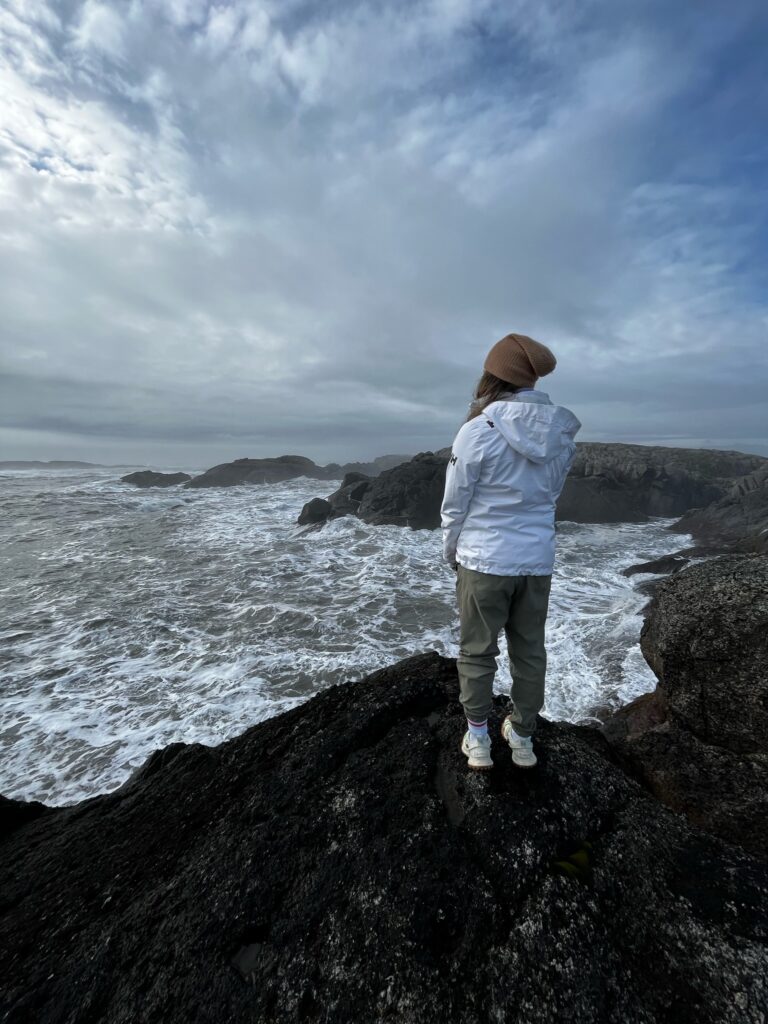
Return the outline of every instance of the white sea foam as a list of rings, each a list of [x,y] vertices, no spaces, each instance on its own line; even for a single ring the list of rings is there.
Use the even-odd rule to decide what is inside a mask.
[[[0,478],[1,536],[9,568],[0,590],[4,621],[0,634],[0,793],[62,804],[117,787],[155,749],[173,741],[216,743],[302,701],[332,683],[350,680],[427,648],[455,656],[458,638],[453,573],[440,561],[440,533],[368,526],[348,517],[313,531],[294,525],[303,502],[331,491],[335,484],[302,479],[275,486],[143,492],[120,482],[115,471],[29,471]],[[637,647],[644,598],[620,569],[685,545],[689,539],[666,532],[667,520],[602,527],[561,524],[548,625],[548,689],[546,715],[578,722],[635,697],[656,684]],[[502,635],[496,688],[508,692],[510,680]]]

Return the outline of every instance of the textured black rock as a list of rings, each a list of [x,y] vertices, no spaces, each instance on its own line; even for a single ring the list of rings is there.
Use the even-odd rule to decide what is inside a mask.
[[[296,455],[285,455],[276,458],[254,459],[244,458],[238,459],[231,463],[217,465],[189,481],[185,486],[189,488],[216,487],[225,487],[246,484],[264,484],[284,481],[302,476],[321,479],[327,479],[322,467],[317,466],[312,460]]]
[[[382,456],[369,463],[330,464],[326,466],[319,466],[310,459],[296,455],[285,455],[274,458],[254,459],[242,458],[230,463],[217,465],[189,481],[185,486],[190,488],[211,487],[225,487],[246,484],[267,484],[305,476],[313,479],[330,480],[342,478],[346,474],[365,470],[371,476],[409,459],[409,456],[389,455]]]
[[[689,561],[688,557],[679,553],[674,553],[647,562],[635,564],[623,570],[622,574],[628,577],[637,574],[670,574],[679,571],[687,565]]]
[[[325,522],[330,516],[332,509],[330,502],[324,499],[318,498],[314,498],[304,505],[299,516],[297,521],[299,525],[315,524]]]
[[[652,516],[676,516],[695,506],[717,500],[730,491],[736,479],[768,464],[762,457],[733,452],[665,448],[636,445],[593,443],[578,443],[576,457],[557,505],[557,519],[577,522],[641,522]],[[347,502],[344,486],[328,498],[334,508],[333,516],[353,513],[368,523],[408,526],[415,528],[437,528],[440,524],[440,509],[450,448],[424,453],[379,475],[356,504]]]
[[[399,525],[419,529],[434,529],[440,525],[440,507],[445,486],[445,476],[448,453],[425,452],[417,455],[410,461],[380,474],[363,493],[357,514],[363,521],[375,525]]]
[[[705,505],[722,497],[738,478],[768,464],[765,458],[738,452],[703,449],[683,449],[627,444],[578,443],[576,456],[558,503],[558,519],[579,522],[642,522],[649,516],[675,517],[695,506]]]
[[[716,834],[768,857],[768,557],[751,555],[731,555],[695,565],[659,583],[641,634],[641,648],[659,681],[656,691],[619,710],[605,725],[605,733],[623,764],[647,785],[658,798]]]
[[[742,551],[768,552],[768,465],[764,465],[735,483],[724,497],[703,509],[692,509],[674,525],[673,530],[692,534],[695,538],[709,543],[720,542]]]
[[[171,486],[186,482],[192,479],[190,475],[182,472],[170,474],[152,471],[139,471],[126,475],[121,478],[122,482],[129,483],[142,488],[153,487],[164,487]]]
[[[426,653],[354,683],[339,686],[217,748],[176,744],[157,754],[119,791],[21,823],[0,847],[0,1018],[11,1024],[237,1022],[351,1024],[504,1021],[531,1024],[759,1024],[768,1006],[768,868],[764,862],[694,827],[655,800],[617,765],[602,734],[594,729],[542,722],[537,745],[540,762],[535,770],[515,769],[493,723],[495,768],[486,775],[469,773],[458,747],[462,731],[454,661]]]
[[[313,499],[304,505],[297,520],[300,525],[311,523],[318,524],[331,519],[347,515],[355,515],[358,511],[363,497],[368,490],[372,482],[372,478],[358,472],[352,472],[345,475],[339,488],[326,499]]]

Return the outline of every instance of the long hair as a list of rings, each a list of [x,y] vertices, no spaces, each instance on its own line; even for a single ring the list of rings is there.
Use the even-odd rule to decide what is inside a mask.
[[[516,386],[499,378],[487,371],[484,371],[475,388],[473,399],[467,421],[472,419],[479,415],[486,406],[500,398],[504,393],[513,393],[518,390]]]

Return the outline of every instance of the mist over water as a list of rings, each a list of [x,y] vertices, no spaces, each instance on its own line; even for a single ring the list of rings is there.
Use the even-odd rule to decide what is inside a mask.
[[[215,744],[302,701],[331,684],[356,679],[397,659],[430,649],[455,656],[459,637],[454,574],[442,563],[440,531],[412,531],[394,527],[369,527],[349,517],[309,531],[294,524],[303,502],[334,490],[334,482],[303,479],[261,487],[139,490],[118,480],[126,470],[0,472],[0,532],[4,566],[0,589],[0,794],[61,805],[116,788],[156,749],[175,741]],[[634,588],[643,577],[623,578],[620,569],[686,545],[687,537],[667,533],[668,519],[645,524],[595,525],[561,524],[548,623],[547,717],[581,722],[653,688],[655,680],[639,652],[640,611],[648,599]],[[510,680],[502,635],[497,690],[508,693]]]

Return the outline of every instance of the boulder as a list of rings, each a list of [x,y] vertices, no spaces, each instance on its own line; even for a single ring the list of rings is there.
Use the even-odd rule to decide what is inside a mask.
[[[350,514],[357,514],[363,498],[371,486],[372,478],[357,472],[345,474],[341,485],[334,493],[329,496],[328,501],[331,507],[331,519]]]
[[[529,1024],[752,1024],[765,1021],[768,971],[768,864],[675,815],[621,770],[600,730],[541,721],[536,770],[516,770],[498,734],[499,697],[493,725],[493,771],[470,774],[458,747],[463,727],[454,661],[429,652],[326,692],[218,747],[176,744],[156,754],[118,791],[20,822],[0,848],[0,1017],[14,1024],[124,1021],[343,1022],[525,1021]]]
[[[625,767],[645,783],[657,798],[716,835],[768,856],[768,557],[731,554],[692,566],[658,583],[641,634],[641,650],[658,679],[657,689],[618,711],[604,726],[606,736]]]
[[[138,471],[122,477],[121,482],[129,483],[142,488],[153,487],[168,487],[189,481],[193,478],[188,474],[182,472],[170,474],[152,471]]]
[[[675,531],[689,533],[701,541],[724,544],[741,551],[768,552],[768,464],[764,464],[755,471],[738,480],[729,490],[727,494],[705,508],[691,509],[672,527]]]
[[[339,488],[326,499],[313,499],[304,505],[297,521],[301,525],[308,523],[318,524],[334,518],[357,513],[363,496],[371,485],[371,478],[359,472],[350,472],[345,475]]]
[[[440,507],[445,486],[445,477],[448,454],[425,452],[417,455],[410,461],[381,473],[365,491],[356,514],[365,522],[375,525],[395,525],[406,526],[416,529],[434,529],[440,525]]]
[[[314,498],[304,505],[297,521],[299,525],[315,524],[325,522],[330,515],[332,508],[328,500],[318,498]]]
[[[637,574],[670,574],[678,571],[686,566],[690,560],[687,556],[680,553],[674,553],[647,562],[635,564],[622,570],[622,574],[628,577]]]

